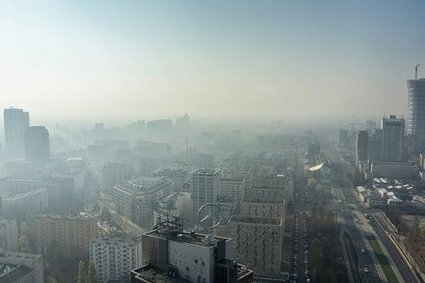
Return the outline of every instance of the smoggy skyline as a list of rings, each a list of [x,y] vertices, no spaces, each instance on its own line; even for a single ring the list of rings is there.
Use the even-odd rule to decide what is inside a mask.
[[[384,113],[407,114],[407,91],[406,80],[413,77],[415,63],[421,63],[425,66],[425,19],[423,15],[425,3],[421,1],[285,1],[21,1],[0,1],[0,79],[1,107],[15,106],[28,110],[35,115],[49,117],[92,117],[99,116],[115,118],[146,116],[172,116],[188,113],[195,116],[214,117],[249,117],[272,118],[359,115],[378,116]],[[425,70],[419,69],[419,77],[425,77]]]

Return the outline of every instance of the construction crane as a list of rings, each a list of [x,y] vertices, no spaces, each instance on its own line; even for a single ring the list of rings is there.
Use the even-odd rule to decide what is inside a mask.
[[[420,66],[420,64],[416,64],[415,69],[415,80],[417,80],[417,77],[418,69]]]

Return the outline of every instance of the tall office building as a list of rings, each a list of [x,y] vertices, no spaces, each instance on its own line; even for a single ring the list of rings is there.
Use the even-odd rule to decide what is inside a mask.
[[[197,214],[200,207],[207,203],[215,203],[217,200],[217,195],[220,190],[221,180],[221,170],[201,169],[197,169],[190,173],[190,188],[192,203],[192,218],[191,223],[195,226],[198,222],[198,218]]]
[[[381,124],[382,131],[381,150],[381,161],[405,161],[405,151],[404,132],[405,122],[403,118],[398,118],[394,115],[390,115],[390,118],[383,118]]]
[[[31,126],[33,127],[28,127],[25,133],[25,159],[29,161],[41,161],[49,159],[50,153],[49,138],[49,134],[47,130],[44,126]]]
[[[372,129],[369,136],[368,137],[368,159],[372,161],[377,161],[381,160],[381,156],[382,136],[382,129]]]
[[[425,77],[420,79],[413,79],[407,81],[408,85],[408,105],[409,107],[408,134],[412,135],[415,149],[419,149],[421,150],[425,149]]]
[[[10,160],[13,159],[20,159],[24,158],[25,152],[24,141],[25,133],[29,125],[29,113],[22,110],[22,109],[8,108],[4,110],[4,118],[5,140],[5,151],[4,149],[5,158]]]
[[[368,160],[368,131],[363,130],[359,130],[361,131],[356,132],[356,165],[360,164],[358,163],[360,162],[364,162]]]

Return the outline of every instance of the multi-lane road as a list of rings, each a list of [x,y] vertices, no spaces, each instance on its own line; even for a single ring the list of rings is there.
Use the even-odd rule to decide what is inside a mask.
[[[363,221],[357,215],[372,214],[376,213],[368,209],[356,199],[352,184],[343,177],[349,172],[353,170],[352,166],[344,161],[336,154],[329,154],[328,157],[335,166],[340,166],[340,177],[333,176],[333,191],[338,200],[341,221],[342,225],[341,227],[345,230],[351,231],[350,235],[358,248],[360,245],[360,250],[365,252],[358,252],[359,248],[356,249],[358,260],[358,271],[360,276],[356,276],[360,282],[378,282],[386,280],[380,269],[379,273],[373,266],[377,259],[373,260],[373,249],[367,249],[368,245],[365,233],[370,233],[378,237],[388,251],[387,256],[391,257],[390,261],[394,262],[395,266],[392,266],[394,271],[403,282],[412,283],[420,282],[400,251],[383,228],[375,218],[371,221],[365,224],[360,225],[359,221]],[[370,232],[366,232],[359,228],[367,226],[371,226]],[[347,199],[351,200],[355,199],[350,203],[346,203]],[[366,267],[368,272],[364,272]]]

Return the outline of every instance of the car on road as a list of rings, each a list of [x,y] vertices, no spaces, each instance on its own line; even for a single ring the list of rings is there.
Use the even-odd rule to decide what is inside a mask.
[[[365,266],[364,271],[365,273],[369,273],[369,269],[366,267]]]
[[[362,255],[363,254],[365,253],[365,249],[363,247],[361,250]]]

